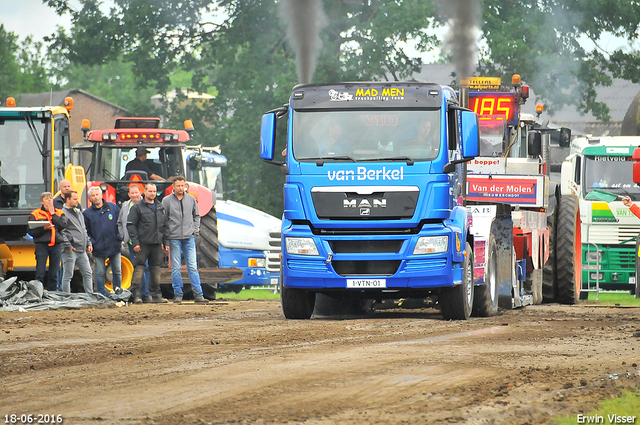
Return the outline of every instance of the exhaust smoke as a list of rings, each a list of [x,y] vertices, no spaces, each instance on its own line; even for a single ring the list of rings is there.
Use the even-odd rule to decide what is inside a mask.
[[[451,55],[455,67],[458,80],[462,78],[471,77],[475,69],[477,61],[479,29],[479,23],[481,15],[480,3],[479,0],[441,0],[441,9],[444,15],[448,17],[449,30],[445,36],[443,48]]]
[[[296,62],[298,74],[299,83],[310,83],[315,69],[316,60],[320,49],[322,45],[320,37],[320,31],[327,23],[326,15],[324,13],[321,0],[283,0],[280,4],[280,10],[282,17],[287,24],[287,33],[289,41],[296,55]]]

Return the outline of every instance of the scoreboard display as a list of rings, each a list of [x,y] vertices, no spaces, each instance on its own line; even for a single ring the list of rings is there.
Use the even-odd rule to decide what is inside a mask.
[[[469,108],[481,117],[484,116],[505,116],[508,125],[517,125],[519,116],[519,103],[515,93],[489,92],[469,92]]]

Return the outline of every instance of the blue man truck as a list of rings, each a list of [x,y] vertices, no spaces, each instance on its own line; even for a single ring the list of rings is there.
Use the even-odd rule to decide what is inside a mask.
[[[513,227],[508,206],[499,209],[491,224],[491,248],[487,259],[488,277],[474,282],[474,236],[470,230],[471,212],[465,205],[466,177],[465,164],[479,155],[478,115],[461,105],[456,94],[450,87],[423,83],[376,83],[372,82],[295,86],[289,104],[263,115],[261,133],[261,159],[279,166],[286,175],[282,229],[281,301],[285,317],[291,319],[309,319],[313,313],[316,293],[335,298],[375,299],[424,298],[436,295],[444,319],[468,319],[472,312],[484,316],[496,313],[499,291],[506,292],[517,307],[523,305],[532,298],[513,288],[513,281],[525,279],[516,270],[512,249],[508,247]],[[277,118],[287,117],[285,163],[274,160]]]

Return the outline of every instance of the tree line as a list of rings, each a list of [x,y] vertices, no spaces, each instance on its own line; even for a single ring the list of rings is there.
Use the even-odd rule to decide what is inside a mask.
[[[116,0],[109,4],[110,10],[106,13],[99,0],[80,0],[78,9],[68,0],[43,0],[55,14],[71,14],[71,29],[60,28],[44,40],[20,39],[0,26],[0,96],[75,88],[80,88],[128,109],[133,116],[168,116],[168,127],[181,128],[184,119],[192,119],[196,127],[195,141],[208,146],[220,145],[229,162],[225,173],[226,197],[278,216],[282,215],[282,176],[278,169],[259,160],[259,119],[264,112],[285,103],[298,80],[294,44],[287,37],[285,0]],[[607,2],[599,0],[483,0],[479,20],[480,47],[476,75],[502,77],[507,81],[513,73],[519,73],[551,111],[569,105],[607,121],[609,107],[596,97],[596,86],[610,85],[613,77],[639,82],[640,78],[639,53],[629,48],[608,51],[601,45],[604,34],[626,38],[631,45],[637,41],[640,11],[634,0]],[[422,59],[408,53],[402,42],[412,42],[418,52],[428,52],[440,46],[433,30],[443,29],[449,19],[437,0],[362,0],[318,0],[324,14],[312,83],[364,80],[406,80],[421,69]],[[183,107],[155,110],[148,101],[152,95],[183,87],[215,95],[214,100],[182,103]],[[439,60],[448,62],[450,54],[445,51]]]

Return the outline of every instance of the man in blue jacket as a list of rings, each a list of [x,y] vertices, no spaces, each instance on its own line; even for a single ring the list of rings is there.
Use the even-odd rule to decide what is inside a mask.
[[[113,277],[113,289],[121,286],[121,244],[122,238],[118,231],[117,223],[120,209],[116,204],[105,201],[102,197],[102,191],[100,187],[94,186],[89,189],[89,194],[92,205],[83,212],[85,220],[87,232],[90,238],[93,249],[93,255],[95,262],[96,283],[98,291],[108,297],[108,293],[105,287],[105,264],[107,257],[109,260]]]

